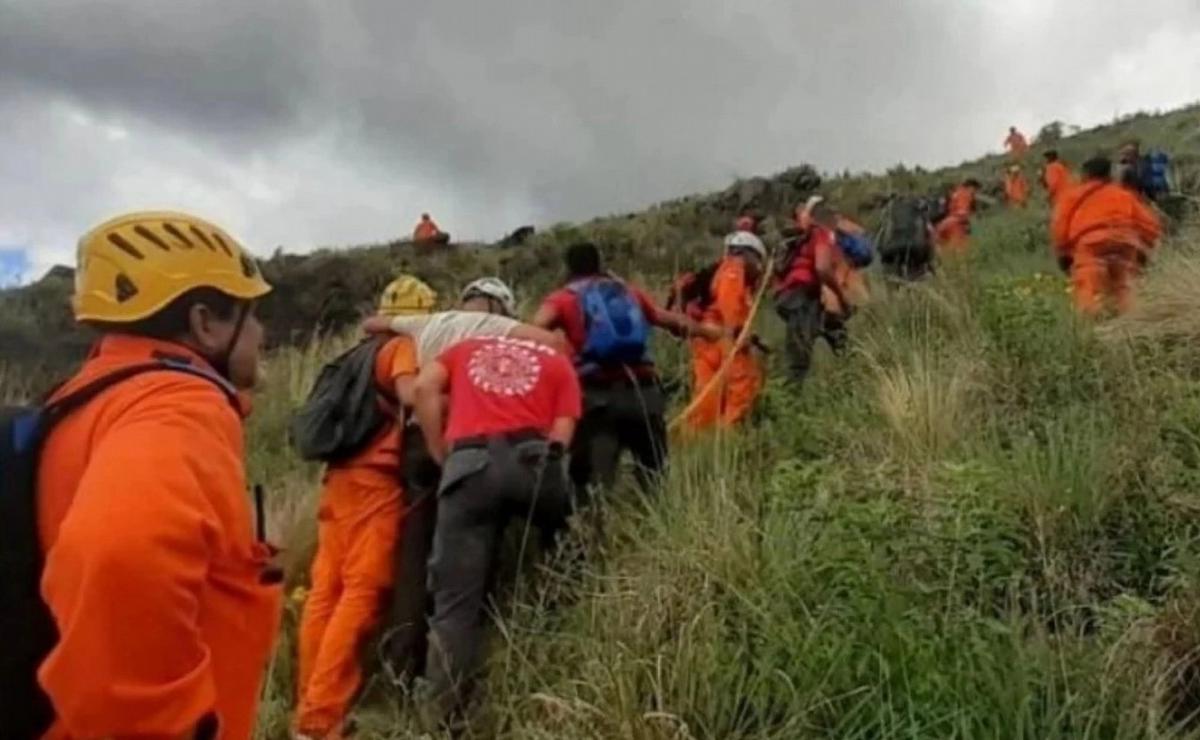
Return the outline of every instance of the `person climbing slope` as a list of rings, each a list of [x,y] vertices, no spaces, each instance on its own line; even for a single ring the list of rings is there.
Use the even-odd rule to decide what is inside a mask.
[[[799,234],[785,243],[786,254],[776,269],[774,295],[777,312],[786,324],[787,332],[786,344],[791,380],[801,384],[810,370],[813,347],[817,338],[823,335],[827,318],[822,299],[823,288],[831,291],[840,305],[849,306],[851,302],[844,292],[836,270],[838,261],[842,256],[836,240],[837,215],[824,201],[816,201],[798,218]]]
[[[426,651],[426,614],[429,603],[427,584],[427,564],[431,551],[437,512],[436,489],[441,476],[440,467],[432,461],[419,427],[412,421],[403,428],[402,465],[407,507],[402,521],[400,541],[396,552],[393,603],[382,650],[395,677],[401,681],[423,674]],[[536,341],[570,356],[570,349],[557,334],[515,320],[516,302],[512,289],[497,277],[484,277],[471,282],[461,291],[458,310],[434,313],[371,317],[362,323],[364,331],[371,334],[399,334],[411,337],[416,344],[418,365],[436,359],[443,351],[463,340],[482,337],[506,337]]]
[[[539,529],[544,547],[552,545],[556,534],[564,528],[572,507],[570,485],[564,465],[564,450],[569,447],[582,410],[581,391],[575,371],[567,356],[536,342],[505,337],[482,337],[461,341],[425,365],[417,381],[415,412],[430,452],[443,468],[429,580],[434,602],[427,666],[429,708],[439,720],[466,709],[476,674],[484,659],[485,602],[503,532],[510,517]]]
[[[629,450],[637,463],[636,474],[643,491],[647,491],[652,478],[661,473],[667,457],[665,406],[660,380],[648,351],[650,327],[659,327],[681,337],[701,336],[716,340],[726,334],[720,327],[704,325],[681,314],[658,307],[643,291],[603,271],[599,249],[588,241],[569,246],[564,257],[568,274],[566,286],[548,295],[530,323],[537,327],[563,332],[575,353],[576,366],[584,391],[584,416],[574,437],[570,463],[571,477],[581,496],[593,479],[610,489],[614,484],[621,452]]]
[[[1004,141],[1005,148],[1012,160],[1019,162],[1023,160],[1029,149],[1029,144],[1027,138],[1015,126],[1011,126],[1008,135]]]
[[[393,584],[394,561],[404,506],[411,505],[402,486],[402,430],[405,420],[404,408],[413,403],[413,387],[418,369],[416,348],[412,337],[396,336],[370,343],[373,355],[366,369],[372,376],[375,402],[388,410],[388,417],[360,449],[345,452],[327,464],[318,509],[318,546],[311,570],[311,587],[303,610],[299,631],[298,706],[295,722],[297,736],[316,739],[342,736],[350,703],[361,684],[360,650],[379,622]],[[409,274],[395,278],[380,295],[377,316],[388,317],[429,314],[436,303],[436,293],[427,285]]]
[[[1005,196],[1009,205],[1015,208],[1025,208],[1027,204],[1029,195],[1029,184],[1019,165],[1012,165],[1005,176],[1004,186]]]
[[[1044,153],[1045,164],[1042,177],[1042,182],[1046,190],[1049,203],[1053,206],[1061,195],[1074,185],[1074,178],[1065,163],[1061,161],[1057,150],[1050,150]]]
[[[968,178],[953,190],[949,198],[947,215],[936,227],[936,231],[938,244],[944,254],[963,254],[966,250],[971,232],[971,218],[975,211],[980,184],[975,178]]]
[[[717,267],[711,279],[711,302],[705,309],[703,321],[726,328],[728,336],[715,340],[698,338],[691,341],[693,368],[693,402],[686,422],[693,432],[716,426],[732,427],[744,420],[752,410],[763,382],[763,372],[750,344],[735,348],[734,342],[741,331],[753,318],[752,309],[758,285],[763,278],[767,255],[765,247],[757,236],[747,231],[737,231],[728,235],[724,241],[726,254]],[[721,380],[714,381],[728,358],[731,364]]]
[[[1084,314],[1094,316],[1103,310],[1106,298],[1113,302],[1118,313],[1127,312],[1133,303],[1132,280],[1138,268],[1162,236],[1162,227],[1158,216],[1135,194],[1112,180],[1112,161],[1102,155],[1085,162],[1083,169],[1084,181],[1066,192],[1056,205],[1051,228],[1052,242],[1061,267],[1070,272],[1076,306]]]
[[[891,280],[907,282],[917,280],[932,272],[934,252],[934,229],[929,217],[930,205],[925,199],[911,195],[894,195],[887,204],[876,239],[884,274]]]
[[[247,496],[243,420],[248,392],[256,385],[263,329],[255,315],[254,304],[271,290],[251,256],[229,233],[204,219],[176,212],[139,212],[120,216],[96,226],[79,240],[74,319],[99,331],[100,337],[81,369],[49,397],[56,422],[45,441],[37,476],[37,524],[45,557],[40,589],[59,635],[37,674],[54,712],[47,738],[154,737],[251,738],[265,668],[278,628],[281,574],[270,565],[271,548],[254,534],[262,531]]]

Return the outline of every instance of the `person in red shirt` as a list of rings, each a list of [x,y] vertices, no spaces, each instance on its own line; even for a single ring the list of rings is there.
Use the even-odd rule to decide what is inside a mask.
[[[433,551],[429,566],[434,605],[426,666],[432,708],[441,719],[466,706],[475,674],[483,658],[484,611],[487,588],[496,565],[496,550],[508,520],[513,517],[540,528],[544,546],[564,527],[571,510],[571,490],[564,463],[564,450],[569,446],[582,411],[580,384],[569,358],[541,343],[506,337],[478,337],[459,342],[422,368],[415,387],[415,414],[433,458],[443,465]]]
[[[380,404],[394,410],[395,418],[380,428],[371,442],[350,457],[330,464],[325,472],[318,511],[318,549],[312,565],[311,588],[302,613],[299,632],[298,708],[295,724],[297,737],[316,738],[338,737],[343,730],[350,702],[361,685],[360,650],[378,624],[393,581],[395,553],[405,505],[412,505],[401,485],[403,408],[412,403],[412,388],[418,368],[415,340],[407,336],[395,336],[381,342],[375,356],[374,383]],[[390,282],[380,297],[378,315],[390,317],[428,314],[436,303],[436,293],[419,279],[405,274]]]
[[[596,477],[606,489],[614,484],[621,452],[629,450],[637,463],[636,473],[643,490],[649,490],[649,483],[664,467],[667,455],[666,403],[658,376],[644,344],[635,360],[609,360],[584,356],[589,336],[589,323],[582,306],[582,294],[589,286],[599,283],[612,283],[622,288],[646,324],[666,330],[679,337],[700,336],[715,340],[727,335],[721,327],[702,324],[685,315],[660,308],[641,290],[603,271],[599,249],[589,241],[573,245],[566,250],[567,285],[547,296],[531,322],[536,327],[563,332],[574,351],[585,396],[585,411],[571,453],[570,471],[573,482],[582,493]]]
[[[837,213],[822,200],[813,199],[797,216],[798,235],[786,242],[786,256],[778,268],[774,292],[777,312],[787,325],[787,350],[791,381],[801,384],[809,372],[814,344],[823,333],[826,325],[826,313],[822,301],[822,292],[827,289],[839,306],[850,306],[836,267],[842,258],[835,236]]]

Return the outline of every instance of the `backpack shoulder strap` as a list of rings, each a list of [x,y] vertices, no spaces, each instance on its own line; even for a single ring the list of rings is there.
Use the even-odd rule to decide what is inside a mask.
[[[51,402],[44,409],[45,426],[42,431],[48,431],[53,424],[89,402],[105,390],[135,376],[150,372],[161,371],[178,372],[207,380],[217,386],[234,408],[238,410],[237,391],[228,380],[211,372],[195,366],[185,361],[171,358],[162,358],[153,361],[125,367],[103,376],[77,390]]]

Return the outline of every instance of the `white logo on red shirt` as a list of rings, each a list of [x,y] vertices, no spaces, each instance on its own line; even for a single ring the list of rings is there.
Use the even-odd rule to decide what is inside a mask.
[[[473,385],[484,392],[511,397],[528,395],[535,387],[540,376],[542,366],[540,354],[552,354],[552,350],[533,342],[504,338],[499,338],[475,348],[468,359],[467,373]]]

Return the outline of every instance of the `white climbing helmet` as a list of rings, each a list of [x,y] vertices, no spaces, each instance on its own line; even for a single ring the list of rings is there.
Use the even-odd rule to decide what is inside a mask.
[[[505,315],[514,317],[516,313],[516,300],[513,292],[501,279],[494,277],[484,277],[474,281],[464,288],[460,297],[460,301],[464,302],[473,298],[482,297],[497,301],[501,306]]]
[[[767,256],[767,251],[761,239],[756,235],[747,231],[736,231],[728,235],[725,239],[725,245],[726,251],[730,252],[738,250],[748,250],[754,252],[761,259],[765,261]]]

